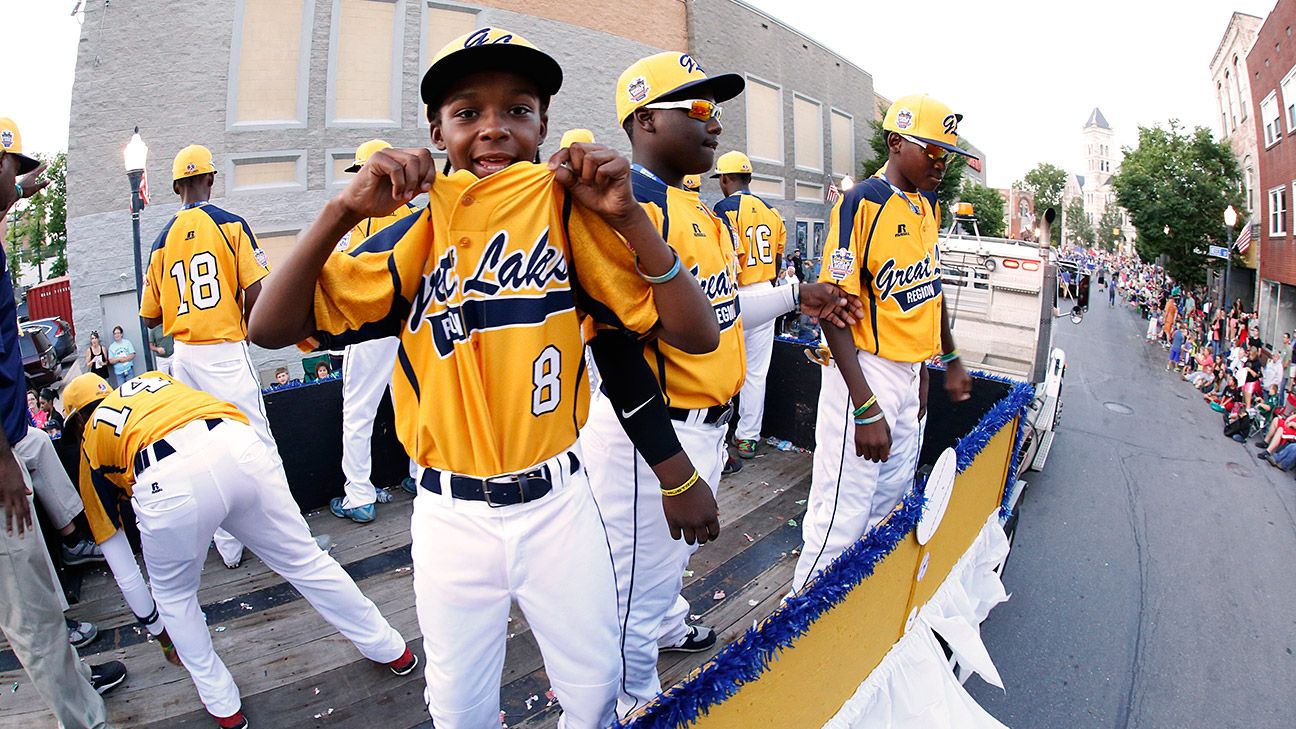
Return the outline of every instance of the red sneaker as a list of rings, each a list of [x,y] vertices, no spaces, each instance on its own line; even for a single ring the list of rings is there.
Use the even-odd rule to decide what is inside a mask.
[[[398,659],[385,664],[393,674],[400,676],[404,676],[413,672],[417,667],[419,662],[416,655],[407,647],[404,652]]]
[[[219,729],[249,729],[250,724],[240,710],[231,716],[225,717],[213,717],[216,721]]]

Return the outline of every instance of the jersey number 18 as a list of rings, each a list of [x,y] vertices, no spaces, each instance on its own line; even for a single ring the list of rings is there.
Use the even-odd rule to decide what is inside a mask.
[[[180,303],[176,313],[178,317],[189,312],[190,303],[199,310],[211,309],[219,303],[221,294],[216,258],[211,252],[199,252],[188,261],[187,272],[185,260],[178,260],[170,267],[170,275],[175,279]]]

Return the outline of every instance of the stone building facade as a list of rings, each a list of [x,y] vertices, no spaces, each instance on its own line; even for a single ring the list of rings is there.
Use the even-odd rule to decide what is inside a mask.
[[[198,142],[213,150],[219,171],[212,202],[246,218],[274,265],[346,179],[344,169],[358,143],[378,136],[398,146],[428,146],[428,128],[417,87],[430,58],[444,42],[478,27],[501,26],[517,31],[556,57],[565,71],[565,84],[550,108],[550,132],[541,154],[550,154],[565,129],[585,126],[600,140],[628,153],[628,144],[615,119],[612,86],[619,72],[639,57],[664,50],[688,51],[710,72],[734,71],[747,77],[748,92],[726,104],[721,150],[744,149],[756,165],[754,189],[776,205],[787,219],[790,241],[812,258],[818,255],[827,229],[826,185],[857,176],[868,154],[868,122],[876,114],[872,75],[788,26],[736,0],[527,0],[231,0],[227,2],[121,0],[86,5],[74,82],[69,147],[68,254],[78,332],[134,323],[135,297],[128,187],[120,151],[136,125],[151,149],[147,169],[153,203],[141,214],[144,252],[180,204],[170,187],[170,161],[181,147]],[[277,366],[301,367],[297,351],[255,351],[253,356],[264,378]],[[720,194],[717,183],[706,179],[702,196],[713,202]]]

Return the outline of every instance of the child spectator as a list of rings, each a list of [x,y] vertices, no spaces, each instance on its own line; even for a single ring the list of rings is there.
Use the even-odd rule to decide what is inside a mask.
[[[1178,371],[1180,367],[1180,359],[1184,345],[1185,335],[1183,328],[1180,326],[1174,328],[1171,338],[1171,343],[1168,360],[1166,367],[1167,371],[1173,370]]]

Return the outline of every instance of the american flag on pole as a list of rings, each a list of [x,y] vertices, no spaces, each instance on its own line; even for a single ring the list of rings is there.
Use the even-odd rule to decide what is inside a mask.
[[[1248,219],[1237,239],[1235,245],[1239,254],[1245,254],[1249,248],[1251,240],[1251,221]]]
[[[830,206],[834,206],[840,197],[840,190],[832,180],[829,180],[826,192],[826,203]]]
[[[149,204],[149,193],[147,181],[147,173],[146,170],[142,173],[140,184],[139,194],[141,202],[141,210]]]

